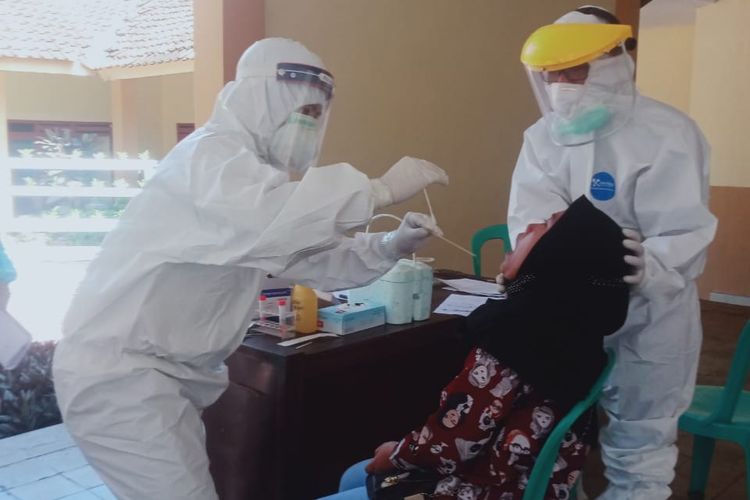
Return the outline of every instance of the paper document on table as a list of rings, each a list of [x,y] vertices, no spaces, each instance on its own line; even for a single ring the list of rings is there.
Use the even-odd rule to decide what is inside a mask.
[[[497,284],[489,282],[465,278],[459,279],[443,279],[442,282],[451,287],[459,291],[475,295],[480,295],[492,297],[500,297],[505,295],[499,292]]]
[[[434,312],[438,314],[450,314],[454,315],[467,316],[480,306],[486,303],[489,297],[456,294],[452,294],[436,308]]]

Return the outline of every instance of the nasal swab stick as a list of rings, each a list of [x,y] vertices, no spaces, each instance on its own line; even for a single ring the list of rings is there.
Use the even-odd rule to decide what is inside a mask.
[[[448,239],[443,236],[439,235],[432,231],[433,236],[434,236],[457,248],[470,256],[475,257],[474,253],[470,251]],[[437,225],[437,223],[432,206],[428,195],[426,189],[423,189],[423,193],[424,193],[430,214],[433,224]]]
[[[467,254],[475,258],[475,254],[454,242],[448,239],[433,232],[432,231],[432,235],[440,239],[453,246]]]
[[[430,214],[433,224],[437,225],[437,222],[434,213],[426,188],[422,189],[426,199],[426,200]]]

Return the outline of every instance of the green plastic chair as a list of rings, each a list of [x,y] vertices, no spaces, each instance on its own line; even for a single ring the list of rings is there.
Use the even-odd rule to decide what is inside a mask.
[[[504,252],[507,254],[511,251],[511,244],[508,229],[506,224],[499,224],[486,227],[477,231],[472,237],[471,246],[472,253],[474,254],[473,261],[473,268],[475,276],[481,276],[481,248],[487,241],[497,239],[502,239]]]
[[[737,344],[725,387],[698,385],[690,407],[679,420],[679,428],[694,435],[693,453],[689,491],[692,496],[703,498],[709,474],[716,439],[732,441],[742,446],[745,452],[746,480],[750,492],[750,392],[743,389],[750,365],[750,320],[744,326]]]
[[[537,458],[523,496],[523,500],[543,500],[545,496],[555,463],[558,457],[560,446],[566,434],[572,426],[585,411],[595,405],[598,401],[604,386],[615,364],[615,355],[613,350],[607,349],[608,360],[607,364],[584,400],[578,402],[556,426],[549,435]],[[570,490],[569,500],[576,500],[576,484]]]

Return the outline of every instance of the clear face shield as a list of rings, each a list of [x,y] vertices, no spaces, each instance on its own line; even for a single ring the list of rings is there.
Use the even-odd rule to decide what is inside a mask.
[[[270,160],[273,164],[290,172],[303,172],[313,166],[317,165],[327,124],[334,85],[333,76],[326,70],[309,65],[289,63],[279,63],[276,69],[276,81],[291,86],[296,101],[305,103],[291,112],[283,123],[272,136],[269,150]]]
[[[589,62],[553,71],[545,71],[526,67],[533,90],[552,139],[556,144],[564,146],[574,146],[588,143],[612,134],[624,125],[631,117],[635,101],[634,69],[632,60],[622,44],[602,56]]]

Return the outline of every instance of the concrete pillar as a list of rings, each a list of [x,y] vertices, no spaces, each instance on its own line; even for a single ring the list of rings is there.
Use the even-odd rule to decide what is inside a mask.
[[[194,3],[194,47],[195,51],[194,74],[194,102],[196,127],[202,125],[210,116],[217,95],[225,83],[234,78],[236,63],[243,52],[249,45],[265,36],[265,0],[199,0]]]
[[[113,155],[119,152],[125,152],[132,157],[138,153],[138,139],[137,135],[139,126],[137,113],[135,81],[124,79],[111,81],[112,123],[113,145]]]
[[[265,37],[265,0],[223,0],[223,45],[224,83],[233,80],[235,76],[236,65],[241,55],[252,43]]]

